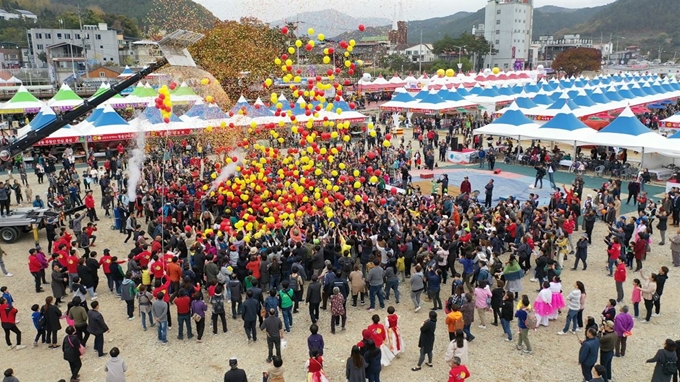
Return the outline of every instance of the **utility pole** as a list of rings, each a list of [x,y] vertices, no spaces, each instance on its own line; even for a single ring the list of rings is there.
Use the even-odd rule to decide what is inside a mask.
[[[78,12],[79,26],[81,39],[81,43],[83,51],[83,56],[84,58],[86,78],[89,78],[89,64],[87,56],[87,51],[85,43],[85,37],[83,31],[83,27],[81,14],[80,9],[80,3],[78,3]]]
[[[422,46],[423,42],[422,37],[422,33],[423,31],[421,27],[420,34],[419,55],[418,60],[419,58],[419,72],[422,76],[422,58],[423,60],[422,53]]]

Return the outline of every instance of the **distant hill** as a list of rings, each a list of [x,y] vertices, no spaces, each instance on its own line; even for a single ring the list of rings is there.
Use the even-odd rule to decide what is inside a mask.
[[[472,28],[484,23],[485,9],[481,9],[476,12],[461,12],[448,16],[408,22],[408,38],[411,45],[419,42],[421,28],[423,42],[430,43],[440,39],[445,35],[456,37],[465,32],[471,33]],[[553,35],[560,31],[574,27],[585,22],[604,7],[573,9],[554,6],[547,6],[534,9],[534,17],[533,34],[534,38],[543,35]],[[391,25],[384,25],[368,31],[362,34],[355,30],[338,35],[337,39],[359,39],[363,36],[374,34],[384,35],[391,29]]]
[[[619,35],[635,41],[642,38],[654,36],[662,33],[676,40],[680,39],[680,8],[677,0],[619,0],[602,8],[590,18],[574,26],[568,30],[589,34],[597,34],[601,33]]]
[[[16,8],[27,9],[38,15],[39,24],[49,24],[59,20],[60,15],[67,12],[76,13],[79,6],[82,12],[91,11],[95,14],[101,16],[122,15],[134,20],[141,29],[145,30],[149,27],[157,29],[184,29],[193,30],[209,28],[218,20],[208,9],[190,0],[15,0],[8,3],[15,4]]]
[[[391,20],[386,18],[370,17],[354,17],[333,9],[326,9],[326,10],[311,12],[305,12],[294,15],[285,19],[275,20],[268,23],[273,26],[281,26],[288,23],[300,21],[299,30],[298,34],[305,34],[309,28],[313,28],[316,33],[323,33],[326,37],[331,37],[352,31],[358,31],[358,25],[363,24],[366,28],[381,26],[386,26],[391,25]],[[390,27],[386,27],[385,30],[389,31]]]

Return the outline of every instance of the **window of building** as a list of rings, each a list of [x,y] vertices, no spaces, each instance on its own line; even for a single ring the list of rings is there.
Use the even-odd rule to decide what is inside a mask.
[[[102,38],[101,39],[101,34],[96,34],[95,39],[97,40],[101,40]]]
[[[499,25],[500,25],[501,21],[502,20],[496,20],[496,24]]]
[[[507,63],[506,64],[505,62],[504,67],[506,70],[509,66],[509,64]]]
[[[497,15],[501,14],[501,9],[498,9],[497,11]]]
[[[52,39],[51,34],[52,33],[46,33],[45,36],[46,39]]]
[[[100,49],[103,49],[103,45],[100,45]]]
[[[62,34],[61,33],[57,33],[56,35],[57,39],[62,39]]]
[[[103,61],[106,61],[107,60],[105,56],[103,59]]]
[[[99,77],[104,78],[105,76],[105,72],[101,71],[100,73],[99,71]]]
[[[499,44],[499,40],[495,40],[495,44],[498,45]]]
[[[42,50],[44,49],[43,44],[37,44],[36,48],[38,49],[36,50]]]
[[[42,39],[42,33],[36,33],[36,39]]]
[[[68,40],[69,39],[71,39],[71,35],[70,33],[66,33],[64,38]]]
[[[500,34],[500,30],[497,30],[495,31],[497,35]]]
[[[79,39],[81,39],[81,35],[79,34],[75,34],[75,39],[81,40]]]

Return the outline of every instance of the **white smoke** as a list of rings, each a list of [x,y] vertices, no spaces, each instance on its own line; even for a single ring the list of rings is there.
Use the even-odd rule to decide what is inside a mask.
[[[245,157],[245,152],[239,149],[240,150],[235,150],[228,154],[229,157],[236,157],[238,160],[227,165],[222,167],[222,169],[217,178],[212,182],[211,187],[208,192],[208,194],[217,189],[221,183],[227,180],[232,175],[236,174],[236,169],[242,162]]]
[[[129,176],[128,180],[127,195],[130,202],[134,201],[137,196],[137,187],[142,179],[142,169],[145,159],[145,133],[142,126],[144,122],[137,117],[136,124],[137,130],[135,142],[136,146],[130,151],[129,155],[128,172]]]

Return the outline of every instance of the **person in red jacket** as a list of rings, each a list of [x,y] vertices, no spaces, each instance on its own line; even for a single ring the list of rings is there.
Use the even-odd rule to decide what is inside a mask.
[[[461,364],[461,358],[453,356],[453,365],[449,372],[449,377],[448,382],[463,382],[470,377],[470,373],[466,366]]]
[[[163,291],[163,301],[167,304],[168,312],[167,316],[168,324],[168,329],[172,328],[172,316],[170,313],[170,282],[169,278],[163,285],[162,280],[162,276],[155,280],[154,284],[155,288],[153,289],[152,294],[154,298],[158,299],[159,293]]]
[[[88,223],[84,231],[90,241],[89,244],[90,247],[96,247],[95,243],[97,236],[93,233],[97,231],[97,225],[92,223]]]
[[[460,192],[461,194],[465,194],[465,193],[469,194],[473,191],[472,190],[471,184],[467,176],[465,176],[463,181],[461,183],[460,188]]]
[[[624,293],[623,286],[626,280],[627,274],[626,265],[623,256],[619,256],[616,261],[617,265],[616,266],[616,270],[614,276],[615,281],[616,285],[617,295],[617,302],[621,303],[624,297]]]
[[[11,350],[15,348],[18,350],[26,347],[25,345],[21,345],[21,331],[17,328],[16,323],[16,319],[17,309],[9,305],[5,299],[0,297],[0,321],[5,332],[5,337],[7,345]],[[9,332],[11,331],[16,334],[16,340],[17,344],[16,347],[11,343]]]
[[[387,335],[384,325],[380,323],[380,317],[377,315],[373,315],[372,320],[373,324],[370,325],[366,328],[371,331],[371,338],[375,344],[376,348],[380,348],[386,339]]]
[[[110,250],[107,248],[103,250],[103,256],[100,258],[99,263],[103,270],[107,279],[107,284],[110,291],[113,292],[114,284],[113,277],[112,279],[111,271],[110,267],[112,262],[112,257],[110,254]]]
[[[572,235],[574,231],[576,226],[572,216],[570,215],[563,223],[562,228],[566,236],[567,236],[568,242],[570,249],[570,254],[574,254],[574,248],[575,248],[572,241]]]
[[[91,222],[96,221],[100,221],[99,220],[96,214],[95,203],[92,190],[88,190],[86,193],[86,197],[84,198],[84,202],[85,206],[87,209],[87,216],[89,217],[90,221]]]
[[[67,261],[69,250],[68,250],[66,245],[64,244],[60,244],[57,248],[59,249],[53,253],[58,254],[57,260],[60,266],[63,268],[67,267],[68,263]]]
[[[148,266],[149,262],[150,262],[152,253],[148,251],[148,247],[147,245],[143,245],[142,247],[142,251],[138,255],[134,257],[134,260],[137,261],[140,266],[141,267]]]
[[[71,250],[69,255],[67,258],[67,263],[66,267],[69,275],[68,284],[69,282],[69,288],[73,291],[72,287],[74,278],[78,277],[78,270],[77,272],[79,258],[76,255],[76,250]]]
[[[250,257],[250,260],[246,266],[246,269],[252,271],[252,274],[255,279],[259,280],[261,275],[260,268],[261,263],[259,255],[255,255]]]
[[[36,249],[30,249],[29,252],[28,262],[29,272],[33,275],[35,283],[35,290],[37,294],[44,291],[41,285],[41,276],[42,264],[36,255]]]

